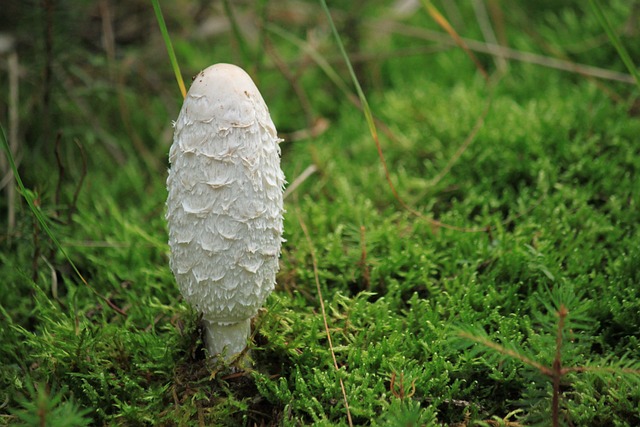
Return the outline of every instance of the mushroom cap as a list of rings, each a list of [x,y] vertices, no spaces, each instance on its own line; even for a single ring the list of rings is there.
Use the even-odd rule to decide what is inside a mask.
[[[232,64],[220,63],[211,66],[197,74],[194,79],[187,95],[190,105],[189,116],[194,120],[210,120],[212,112],[220,126],[227,128],[248,126],[256,119],[265,124],[269,123],[275,137],[275,127],[271,121],[266,105],[258,89],[249,75],[241,68]]]
[[[169,228],[170,264],[183,297],[200,311],[209,322],[228,324],[244,321],[254,316],[274,287],[282,239],[284,173],[280,170],[280,141],[263,98],[248,74],[239,67],[229,64],[216,64],[200,72],[193,81],[175,125],[174,138],[169,157],[171,165],[167,181],[168,195],[166,216]]]

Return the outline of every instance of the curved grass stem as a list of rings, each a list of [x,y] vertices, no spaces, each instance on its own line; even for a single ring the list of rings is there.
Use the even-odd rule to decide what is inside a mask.
[[[164,40],[173,70],[180,90],[183,98],[186,98],[186,89],[172,44],[158,0],[151,0],[152,2],[157,21]]]

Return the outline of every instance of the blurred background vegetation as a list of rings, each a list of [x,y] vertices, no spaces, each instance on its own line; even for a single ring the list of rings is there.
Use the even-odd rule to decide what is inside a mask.
[[[51,182],[51,157],[56,146],[69,163],[69,175],[83,170],[80,152],[85,152],[88,169],[105,162],[119,166],[138,161],[146,180],[163,173],[167,148],[171,140],[170,119],[176,117],[181,103],[150,1],[4,1],[0,20],[6,55],[13,50],[19,52],[19,138],[31,164],[24,176],[40,184]],[[343,61],[336,47],[319,4],[312,1],[175,1],[162,4],[185,80],[213,62],[234,62],[251,71],[269,103],[280,129],[285,134],[312,127],[319,118],[335,119],[339,104],[349,100],[327,77],[301,45],[318,53],[348,81]],[[443,2],[439,6],[459,34],[475,40],[483,40],[482,19],[494,21],[494,42],[524,51],[621,72],[626,71],[616,52],[587,5],[577,0],[502,3],[498,0],[484,2]],[[332,1],[330,7],[359,78],[369,94],[379,93],[395,83],[386,69],[400,58],[414,58],[402,78],[415,79],[427,73],[435,80],[445,77],[423,57],[436,51],[456,49],[416,1],[355,1]],[[627,48],[637,55],[639,2],[607,2],[608,15]],[[8,72],[3,74],[3,117],[8,118]],[[491,71],[500,62],[490,55],[478,53],[481,63]],[[450,74],[448,84],[455,84],[460,77]],[[611,97],[620,91],[613,87]]]
[[[82,283],[14,190],[7,163],[3,158],[0,205],[0,333],[0,422],[33,424],[43,412],[54,425],[66,425],[346,424],[336,377],[315,368],[332,369],[317,309],[311,252],[299,222],[307,221],[320,259],[320,275],[334,322],[343,322],[341,364],[352,371],[346,378],[356,423],[390,425],[395,422],[493,425],[516,408],[545,417],[539,403],[548,397],[510,363],[479,358],[459,362],[458,349],[448,345],[443,326],[454,320],[479,325],[487,332],[518,342],[544,359],[555,350],[539,339],[532,313],[545,306],[536,299],[538,284],[574,283],[586,300],[589,344],[570,356],[577,365],[599,357],[640,359],[638,212],[639,92],[614,46],[585,0],[506,1],[502,0],[436,1],[432,2],[473,51],[482,67],[497,81],[489,90],[478,68],[418,2],[410,0],[330,0],[330,11],[376,117],[391,176],[409,205],[462,227],[494,227],[489,240],[484,233],[442,232],[402,210],[389,189],[348,74],[320,3],[309,0],[162,1],[161,5],[185,81],[214,62],[231,62],[246,68],[260,89],[283,139],[283,168],[292,183],[312,164],[316,172],[287,199],[287,239],[278,286],[256,340],[256,373],[233,379],[215,377],[204,363],[194,313],[182,303],[167,265],[164,209],[167,154],[182,99],[149,0],[3,0],[0,9],[0,122],[9,138],[24,184],[90,287]],[[608,381],[594,374],[586,380],[572,378],[567,419],[582,420],[569,425],[638,425],[638,389],[607,394]],[[640,58],[640,1],[611,0],[603,10],[632,58]],[[493,102],[477,140],[443,179],[431,180],[447,167],[492,98]],[[391,368],[420,379],[413,400],[389,388]],[[414,342],[395,334],[404,330],[416,335],[427,329],[430,339]],[[379,330],[366,333],[368,315],[377,320]]]

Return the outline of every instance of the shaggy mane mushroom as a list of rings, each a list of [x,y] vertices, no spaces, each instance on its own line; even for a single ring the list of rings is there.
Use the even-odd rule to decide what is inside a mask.
[[[169,231],[170,265],[183,298],[202,313],[207,350],[211,356],[223,354],[228,361],[245,349],[251,328],[250,321],[274,288],[282,240],[283,224],[283,189],[285,178],[280,166],[280,141],[264,100],[249,75],[239,67],[228,64],[216,64],[200,72],[194,79],[185,99],[175,126],[173,143],[169,155],[170,167],[167,183],[168,194],[166,216]]]

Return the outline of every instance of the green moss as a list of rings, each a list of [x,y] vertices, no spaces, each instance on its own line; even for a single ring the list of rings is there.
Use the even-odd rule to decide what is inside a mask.
[[[560,392],[561,419],[572,425],[640,425],[640,327],[639,170],[637,88],[513,61],[493,92],[491,107],[476,138],[441,179],[433,181],[454,156],[485,107],[490,93],[468,57],[458,49],[406,56],[404,49],[423,48],[424,40],[371,29],[371,19],[391,19],[383,1],[362,9],[355,29],[339,21],[350,49],[388,49],[399,54],[367,62],[359,69],[374,114],[383,124],[378,129],[390,177],[402,199],[423,216],[405,210],[391,192],[363,115],[298,47],[268,30],[262,35],[292,69],[287,78],[273,68],[277,60],[266,50],[252,69],[279,129],[289,135],[309,125],[309,116],[329,118],[329,128],[312,138],[282,142],[283,168],[291,183],[311,164],[318,169],[286,199],[285,238],[277,287],[255,322],[249,363],[240,374],[206,360],[196,314],[181,299],[168,266],[164,216],[166,157],[180,98],[161,44],[144,36],[129,42],[117,39],[117,55],[109,69],[102,54],[77,44],[78,59],[60,55],[52,95],[50,130],[61,131],[58,161],[37,114],[20,110],[25,142],[20,172],[54,232],[88,284],[83,284],[35,221],[25,204],[17,202],[17,226],[0,238],[0,424],[35,424],[46,414],[48,425],[348,425],[342,381],[354,425],[485,425],[506,419],[526,424],[549,420],[553,391],[549,377],[530,361],[551,367],[556,359],[559,307],[569,308],[561,352],[562,367],[577,368],[563,376]],[[503,19],[510,46],[624,71],[593,15],[578,2],[559,4],[515,2]],[[241,58],[231,35],[198,38],[210,10],[195,11],[180,1],[165,14],[185,76],[213,63]],[[298,21],[287,21],[270,2],[269,22],[308,40],[343,74],[315,2],[306,2]],[[19,88],[31,106],[42,97],[39,47],[29,46],[23,57],[28,86]],[[607,10],[631,53],[638,51],[625,30],[632,3],[618,0]],[[460,5],[461,35],[477,38],[482,34],[470,5]],[[422,28],[438,29],[423,10],[402,22]],[[65,15],[69,25],[92,13],[86,5]],[[320,307],[324,300],[335,358],[335,368]],[[476,232],[434,226],[429,218]],[[313,264],[315,259],[322,296],[317,293]],[[492,58],[479,54],[481,61],[493,72]],[[125,8],[117,19],[139,15]],[[58,36],[68,42],[72,24]],[[43,19],[26,13],[19,22]],[[310,110],[296,96],[304,91]],[[335,5],[347,18],[350,8]],[[133,69],[141,78],[128,78]],[[8,201],[0,197],[3,213]]]

